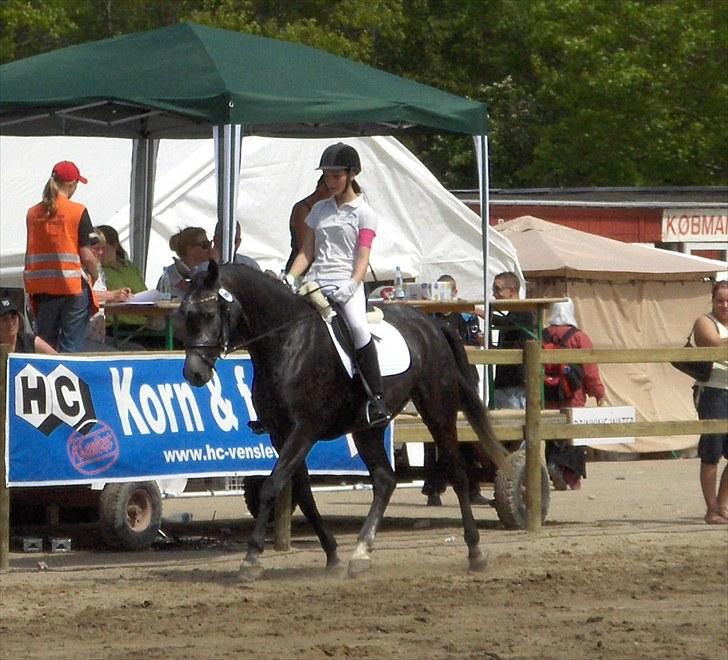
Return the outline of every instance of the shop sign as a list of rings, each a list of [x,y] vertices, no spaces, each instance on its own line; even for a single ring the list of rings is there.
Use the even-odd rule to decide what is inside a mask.
[[[686,208],[684,209],[664,209],[662,219],[662,242],[716,242],[725,243],[728,239],[728,208]]]

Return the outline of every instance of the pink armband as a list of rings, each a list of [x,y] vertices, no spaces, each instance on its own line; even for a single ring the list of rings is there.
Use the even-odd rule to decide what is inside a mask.
[[[371,248],[376,233],[374,230],[367,228],[362,228],[359,232],[357,242],[357,246],[361,246]]]

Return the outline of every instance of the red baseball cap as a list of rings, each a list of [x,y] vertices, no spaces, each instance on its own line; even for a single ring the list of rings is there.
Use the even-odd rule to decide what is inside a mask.
[[[67,182],[72,182],[79,181],[85,184],[88,182],[86,178],[81,175],[77,166],[72,161],[62,161],[53,166],[52,174],[58,181]]]

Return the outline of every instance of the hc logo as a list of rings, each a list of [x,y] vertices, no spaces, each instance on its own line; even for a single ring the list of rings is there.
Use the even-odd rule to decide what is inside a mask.
[[[15,414],[48,436],[62,423],[82,432],[88,422],[96,418],[89,386],[64,365],[58,365],[48,376],[44,375],[31,365],[27,365],[15,376]]]

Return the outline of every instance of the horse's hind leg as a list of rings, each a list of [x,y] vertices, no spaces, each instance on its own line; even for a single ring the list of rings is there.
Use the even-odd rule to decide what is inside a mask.
[[[360,531],[357,542],[357,546],[349,562],[348,573],[352,577],[369,569],[371,560],[370,555],[376,534],[392,494],[396,486],[396,478],[385,451],[383,439],[384,429],[369,429],[353,434],[355,444],[361,457],[368,469],[373,485],[373,499],[368,514]]]
[[[470,501],[469,484],[465,463],[460,451],[457,436],[456,419],[457,411],[444,413],[444,406],[440,408],[436,406],[426,405],[418,408],[424,422],[431,434],[446,464],[448,473],[459,502],[464,532],[464,539],[468,548],[469,569],[475,571],[484,569],[487,563],[487,559],[480,547],[480,537],[475,519],[473,515]]]
[[[341,564],[337,552],[337,542],[326,526],[319,512],[312,494],[307,466],[304,462],[295,472],[293,478],[293,490],[295,501],[316,532],[326,556],[326,563],[327,569],[335,569]]]

